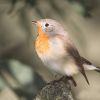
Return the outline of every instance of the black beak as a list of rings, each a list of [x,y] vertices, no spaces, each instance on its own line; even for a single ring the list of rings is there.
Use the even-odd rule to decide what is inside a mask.
[[[36,21],[32,21],[33,24],[36,24],[38,22]]]

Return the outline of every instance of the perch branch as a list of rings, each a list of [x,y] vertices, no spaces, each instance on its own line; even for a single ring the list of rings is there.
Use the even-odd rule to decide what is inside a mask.
[[[67,79],[66,82],[65,82],[61,80],[62,81],[56,82],[51,82],[44,87],[43,88],[40,92],[36,97],[34,100],[74,100],[71,92],[71,87]]]

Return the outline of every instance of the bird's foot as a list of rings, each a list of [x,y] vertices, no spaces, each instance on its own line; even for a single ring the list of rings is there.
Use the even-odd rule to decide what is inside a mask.
[[[62,76],[60,79],[51,81],[52,82],[47,83],[48,85],[51,84],[52,84],[52,85],[61,81],[65,79],[65,76]]]
[[[71,76],[65,76],[65,77],[64,81],[69,80],[70,80],[76,88],[77,84],[73,77]]]

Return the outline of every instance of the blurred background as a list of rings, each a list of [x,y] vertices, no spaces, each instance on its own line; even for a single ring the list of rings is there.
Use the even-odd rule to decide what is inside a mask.
[[[53,75],[44,67],[40,60],[37,56],[34,49],[34,42],[37,35],[36,28],[32,23],[32,20],[38,20],[42,18],[51,18],[56,20],[60,22],[65,28],[69,33],[76,45],[81,55],[85,57],[96,65],[100,67],[100,0],[0,0],[0,100],[33,100],[33,99],[36,95],[46,83],[54,79]],[[78,85],[77,87],[72,87],[72,92],[74,96],[75,100],[100,100],[100,73],[97,73],[93,71],[88,71],[86,73],[90,82],[90,86],[89,87],[81,74],[75,75],[75,79]]]

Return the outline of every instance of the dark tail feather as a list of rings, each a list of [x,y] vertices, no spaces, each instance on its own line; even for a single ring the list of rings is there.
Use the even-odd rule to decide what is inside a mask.
[[[84,77],[85,79],[89,86],[90,84],[86,75],[84,70],[85,69],[81,70],[80,71]]]
[[[95,71],[100,73],[100,67],[97,67],[97,65]]]
[[[90,69],[86,68],[89,70],[94,70],[100,73],[100,67],[94,65],[89,61],[86,59],[82,57],[81,57],[83,64],[85,64],[90,65],[91,68],[91,66],[95,68],[91,69],[90,67]],[[83,65],[83,67],[84,67],[84,66]],[[89,67],[89,66],[88,66],[88,67]]]
[[[90,85],[89,81],[85,73],[86,72],[81,72],[83,76],[84,76],[86,81],[88,84],[89,85]]]

